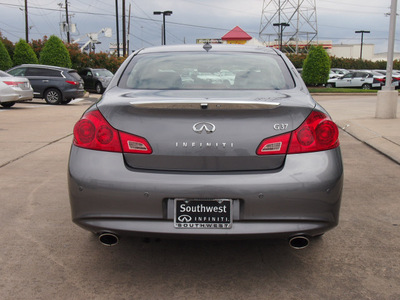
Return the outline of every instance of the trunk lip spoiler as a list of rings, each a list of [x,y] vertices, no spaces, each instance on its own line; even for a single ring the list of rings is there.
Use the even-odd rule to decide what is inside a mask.
[[[179,100],[160,100],[158,101],[134,101],[130,102],[130,105],[136,108],[143,109],[153,109],[176,110],[263,110],[274,109],[280,106],[280,103],[276,102],[248,101],[240,101],[218,100],[204,100],[200,101],[196,100],[195,101]]]

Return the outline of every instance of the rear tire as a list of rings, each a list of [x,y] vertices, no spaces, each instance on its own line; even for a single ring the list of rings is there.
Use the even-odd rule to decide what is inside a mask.
[[[99,81],[97,84],[96,82],[95,90],[96,88],[96,93],[101,94],[104,92],[104,89],[101,83]]]
[[[54,88],[49,88],[51,89],[46,90],[44,94],[44,98],[47,103],[50,104],[55,105],[60,103],[62,99],[62,95],[60,91]]]
[[[5,102],[0,104],[5,108],[9,108],[13,106],[16,102]]]
[[[328,83],[324,86],[327,88],[333,88],[336,86],[332,83]]]
[[[370,84],[365,83],[365,84],[362,85],[362,89],[366,90],[370,90],[372,88]]]

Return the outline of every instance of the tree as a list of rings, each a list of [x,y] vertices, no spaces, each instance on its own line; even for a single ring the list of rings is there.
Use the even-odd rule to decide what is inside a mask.
[[[321,85],[326,83],[329,78],[330,67],[331,63],[329,56],[326,51],[322,46],[316,46],[318,47],[312,46],[303,64],[303,68],[302,75],[304,82],[309,86],[316,86]]]
[[[71,68],[72,65],[70,56],[68,51],[61,39],[54,35],[52,35],[46,42],[40,54],[39,63],[46,65],[51,65],[55,66]]]
[[[43,39],[34,40],[32,39],[30,44],[38,59],[39,59],[41,50],[43,49],[44,45],[47,41],[48,40],[47,36],[44,36]]]
[[[20,38],[19,42],[16,43],[15,48],[13,59],[14,63],[14,65],[29,64],[37,64],[38,60],[33,50],[29,44],[24,40]]]
[[[15,47],[13,42],[12,42],[2,35],[1,31],[0,34],[0,39],[3,43],[7,50],[11,58],[13,57],[14,53],[14,51]]]
[[[2,41],[1,39],[0,42],[0,70],[7,70],[13,66],[12,61],[10,56],[5,46]]]

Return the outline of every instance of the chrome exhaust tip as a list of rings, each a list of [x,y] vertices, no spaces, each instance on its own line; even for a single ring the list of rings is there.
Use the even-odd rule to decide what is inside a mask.
[[[114,246],[118,244],[119,242],[119,237],[116,235],[112,233],[107,233],[107,232],[99,235],[99,239],[100,243],[106,246]]]
[[[308,238],[304,236],[295,236],[289,239],[289,245],[294,249],[302,249],[306,248],[309,244],[309,242],[310,242]]]

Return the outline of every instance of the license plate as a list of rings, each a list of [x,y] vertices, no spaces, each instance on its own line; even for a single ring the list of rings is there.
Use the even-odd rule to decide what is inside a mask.
[[[215,199],[211,200],[191,199],[175,199],[174,216],[174,228],[193,229],[193,228],[204,229],[228,229],[232,227],[232,199]]]

